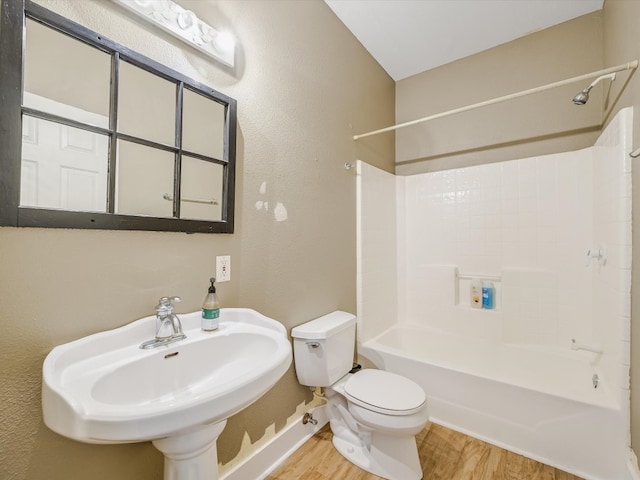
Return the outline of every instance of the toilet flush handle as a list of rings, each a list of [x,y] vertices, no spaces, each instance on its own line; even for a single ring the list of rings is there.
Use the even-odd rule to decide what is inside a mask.
[[[321,345],[319,344],[321,343],[317,342],[309,341],[311,342],[306,342],[306,346],[307,345],[312,348],[317,348]]]

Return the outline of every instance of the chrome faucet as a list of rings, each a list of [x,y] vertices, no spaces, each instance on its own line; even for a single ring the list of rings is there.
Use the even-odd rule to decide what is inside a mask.
[[[173,312],[174,307],[173,302],[181,302],[180,297],[175,296],[173,297],[162,297],[156,307],[156,334],[154,339],[145,342],[140,345],[140,349],[148,349],[172,343],[186,338],[182,328],[181,322],[177,315]]]

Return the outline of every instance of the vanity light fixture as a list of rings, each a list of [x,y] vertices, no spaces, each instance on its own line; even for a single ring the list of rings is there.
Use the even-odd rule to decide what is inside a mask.
[[[185,9],[171,0],[111,0],[114,2],[176,37],[188,43],[193,47],[209,56],[230,67],[234,67],[235,51],[235,42],[233,37],[230,33],[217,30],[199,19],[194,12]]]

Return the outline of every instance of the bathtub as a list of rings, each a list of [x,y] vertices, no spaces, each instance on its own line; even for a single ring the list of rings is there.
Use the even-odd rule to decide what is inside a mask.
[[[462,338],[427,327],[399,323],[376,337],[358,345],[359,354],[379,368],[406,376],[420,384],[427,394],[431,420],[437,423],[590,480],[626,480],[632,478],[627,465],[629,455],[627,425],[628,418],[598,368],[597,354],[566,349],[554,349],[520,345],[499,344]],[[593,385],[594,373],[598,375],[597,388]]]

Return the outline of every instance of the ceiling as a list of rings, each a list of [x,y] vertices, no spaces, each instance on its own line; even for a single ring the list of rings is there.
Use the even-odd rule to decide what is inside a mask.
[[[393,79],[397,81],[526,35],[602,8],[604,0],[324,0],[327,4]]]

